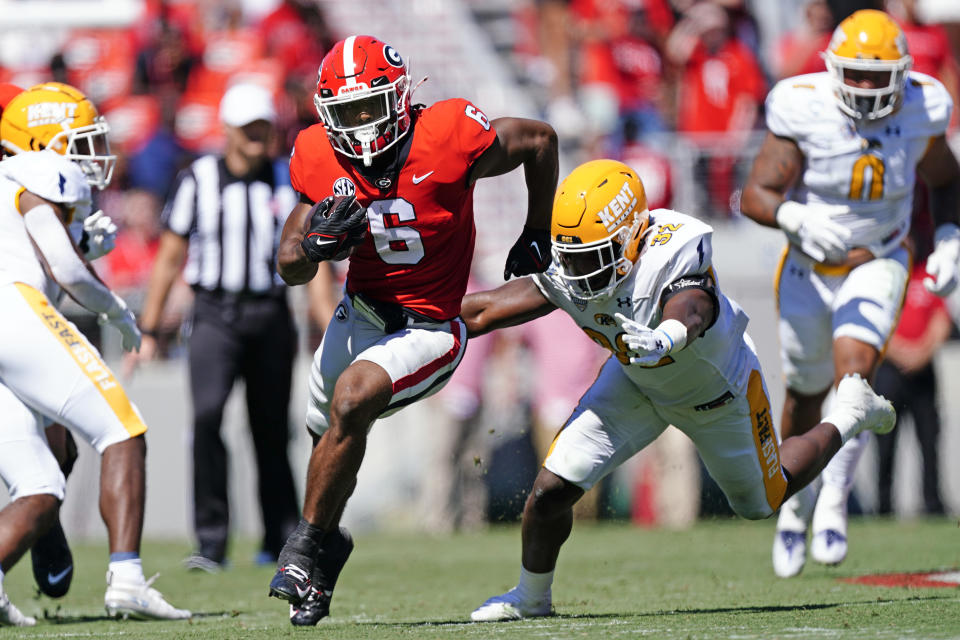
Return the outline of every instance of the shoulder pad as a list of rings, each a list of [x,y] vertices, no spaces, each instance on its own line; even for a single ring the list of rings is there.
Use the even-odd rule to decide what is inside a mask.
[[[90,187],[83,172],[77,164],[53,151],[24,152],[4,159],[0,166],[0,171],[32,193],[51,202],[64,203],[87,202],[91,200]]]

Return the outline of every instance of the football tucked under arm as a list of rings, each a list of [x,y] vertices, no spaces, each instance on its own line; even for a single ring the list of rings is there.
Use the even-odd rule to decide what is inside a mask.
[[[300,244],[307,258],[314,263],[329,260],[341,260],[347,257],[352,249],[363,242],[367,228],[367,218],[366,209],[356,200],[355,196],[329,196],[315,205],[309,214],[309,228]]]

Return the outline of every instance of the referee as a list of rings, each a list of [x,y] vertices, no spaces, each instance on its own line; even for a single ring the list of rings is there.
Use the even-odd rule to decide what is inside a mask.
[[[153,359],[157,350],[156,333],[170,289],[180,272],[195,292],[194,313],[189,341],[189,366],[193,411],[193,467],[194,525],[198,548],[185,562],[186,567],[214,572],[225,564],[229,526],[227,454],[220,432],[224,407],[236,379],[245,380],[248,415],[258,470],[258,490],[265,532],[258,562],[274,562],[286,539],[300,519],[288,455],[288,411],[296,337],[283,283],[275,273],[276,245],[285,219],[296,203],[284,162],[272,162],[268,152],[274,137],[275,110],[270,93],[256,85],[242,84],[231,87],[221,100],[219,113],[227,136],[224,154],[202,156],[179,174],[173,195],[164,208],[162,219],[164,229],[140,318],[143,341],[139,354],[128,365],[130,371],[138,361]]]

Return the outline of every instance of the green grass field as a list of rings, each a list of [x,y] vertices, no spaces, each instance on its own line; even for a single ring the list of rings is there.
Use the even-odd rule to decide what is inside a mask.
[[[684,533],[641,529],[622,524],[577,524],[561,556],[553,592],[557,617],[520,622],[479,624],[468,622],[470,611],[488,597],[512,587],[518,574],[519,530],[516,526],[497,527],[483,533],[445,537],[386,534],[357,536],[357,547],[337,587],[332,616],[315,628],[297,629],[289,625],[285,603],[265,597],[272,569],[253,566],[251,544],[234,545],[232,569],[217,575],[188,573],[178,564],[190,549],[186,544],[146,544],[146,573],[162,572],[156,585],[175,605],[192,609],[197,616],[189,622],[126,622],[105,619],[102,605],[106,551],[101,544],[75,548],[76,574],[71,592],[59,602],[36,596],[27,558],[4,580],[9,595],[25,611],[43,618],[34,629],[0,628],[0,637],[208,638],[322,637],[326,639],[453,638],[541,639],[669,637],[674,638],[960,638],[960,588],[887,588],[843,583],[837,578],[876,573],[960,568],[960,524],[954,518],[904,522],[863,519],[851,522],[851,554],[838,569],[809,564],[799,578],[784,581],[773,576],[769,559],[773,521],[709,520]]]

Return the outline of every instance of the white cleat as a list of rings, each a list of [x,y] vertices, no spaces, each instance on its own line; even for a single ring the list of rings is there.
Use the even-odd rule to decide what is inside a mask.
[[[549,616],[553,614],[550,591],[542,600],[532,602],[523,600],[514,588],[506,593],[489,599],[471,613],[471,620],[475,622],[486,622],[520,620],[525,618]]]
[[[106,610],[109,616],[125,619],[129,618],[144,619],[165,619],[172,620],[187,619],[191,617],[191,612],[187,610],[177,609],[167,602],[159,591],[151,587],[158,574],[143,583],[124,583],[113,579],[112,573],[108,571],[107,576],[108,585],[104,600]]]
[[[772,562],[774,571],[777,576],[783,578],[789,578],[798,575],[804,567],[806,559],[806,531],[799,532],[783,530],[777,530],[775,536],[772,554]]]
[[[814,534],[811,545],[811,555],[813,559],[822,564],[831,565],[836,565],[841,563],[846,558],[848,547],[846,536],[834,529],[827,529]]]
[[[856,419],[856,426],[852,435],[867,430],[880,434],[885,434],[891,431],[896,423],[896,412],[892,404],[884,397],[875,393],[868,383],[857,373],[845,375],[838,385],[835,398],[835,404],[831,413],[844,413]]]
[[[812,519],[812,528],[811,557],[820,564],[833,565],[840,564],[846,557],[848,549],[847,533],[848,515],[848,490],[825,483],[821,490]]]
[[[6,594],[0,591],[0,627],[7,626],[15,626],[22,627],[35,626],[37,622],[35,618],[30,616],[24,615],[9,599]]]

